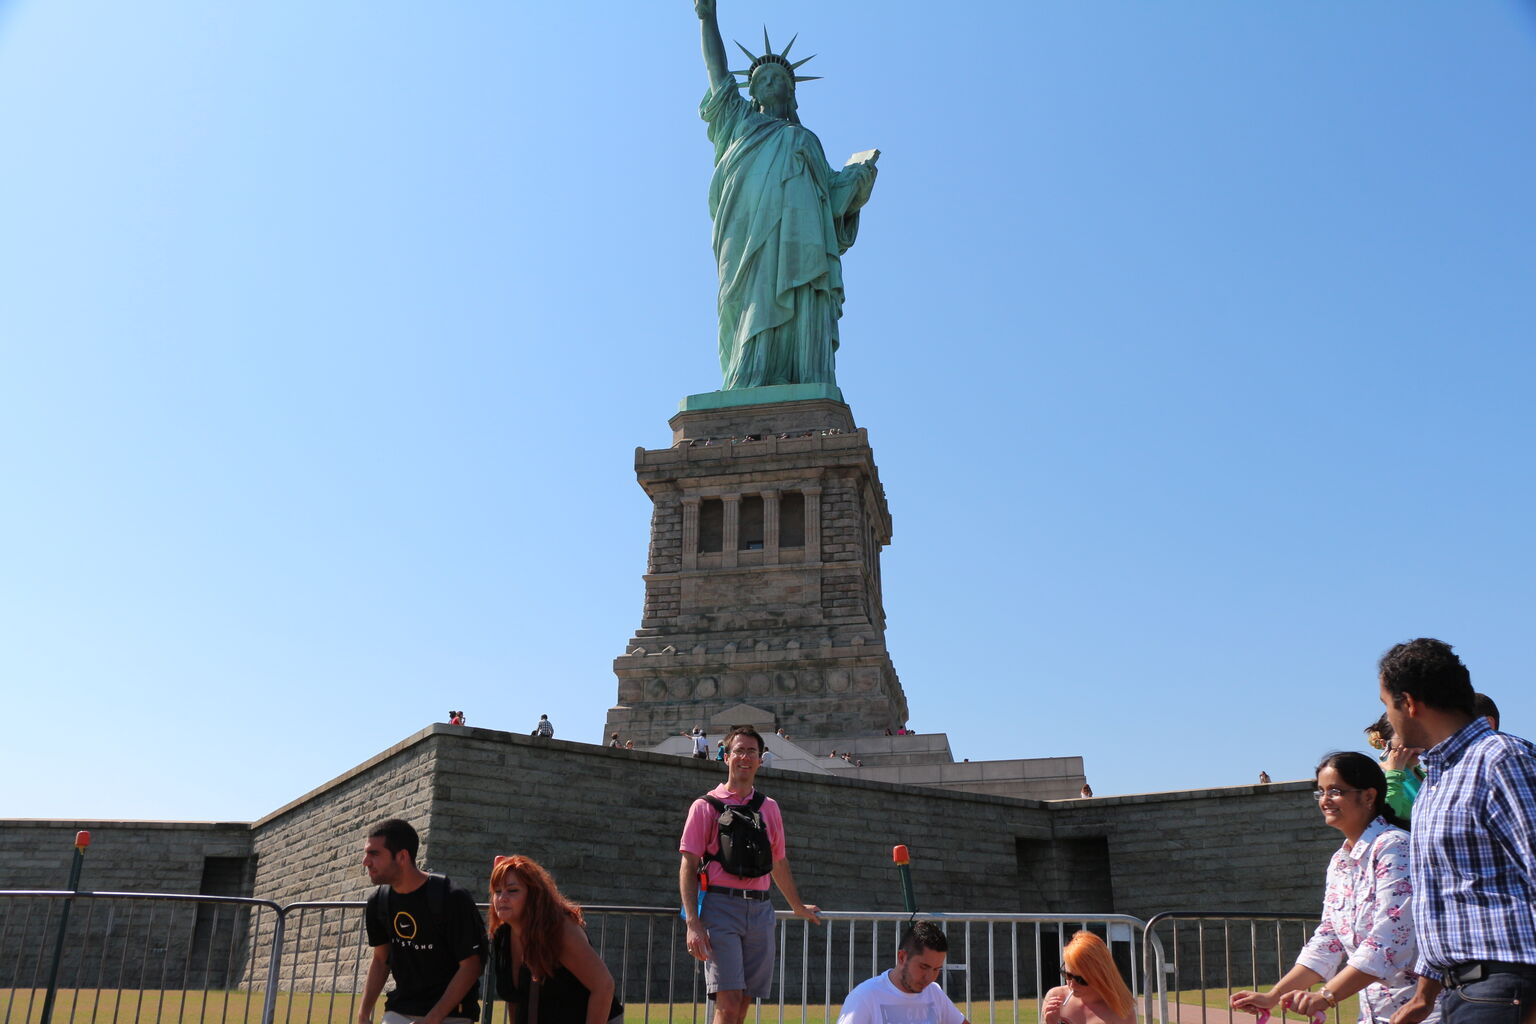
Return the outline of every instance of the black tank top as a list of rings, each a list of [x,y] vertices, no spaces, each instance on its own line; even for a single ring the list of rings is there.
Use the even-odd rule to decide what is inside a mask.
[[[564,966],[558,967],[554,974],[543,982],[540,989],[538,1021],[529,1022],[528,1011],[532,985],[531,972],[526,964],[522,964],[514,981],[510,973],[511,928],[503,925],[492,938],[492,952],[497,996],[515,1005],[515,1024],[585,1024],[591,992]],[[623,1015],[623,1006],[616,996],[612,999],[607,1021]]]

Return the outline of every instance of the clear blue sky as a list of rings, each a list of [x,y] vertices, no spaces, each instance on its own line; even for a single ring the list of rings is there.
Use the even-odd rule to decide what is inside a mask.
[[[650,505],[632,477],[634,447],[664,447],[678,398],[718,387],[706,192],[711,154],[695,109],[706,84],[690,0],[520,2],[11,0],[0,4],[0,678],[7,724],[0,815],[254,819],[460,707],[473,725],[527,731],[542,711],[564,737],[597,740],[616,689],[610,663],[639,622]],[[796,54],[818,53],[800,110],[834,161],[879,146],[882,174],[849,257],[839,383],[874,445],[896,525],[883,567],[891,649],[920,731],[947,730],[957,758],[1081,755],[1100,795],[1304,777],[1325,750],[1355,746],[1376,713],[1374,661],[1390,643],[1427,633],[1454,642],[1515,733],[1536,734],[1532,670],[1536,292],[1536,3],[1516,1],[1333,3],[719,0],[727,39],[800,36]]]

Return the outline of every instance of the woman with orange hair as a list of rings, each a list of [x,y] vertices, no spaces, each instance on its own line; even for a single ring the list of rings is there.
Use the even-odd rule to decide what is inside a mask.
[[[1135,1024],[1135,1009],[1133,996],[1122,978],[1105,942],[1095,934],[1079,930],[1063,950],[1062,984],[1046,993],[1040,1019],[1042,1024]]]
[[[551,875],[533,859],[518,855],[495,857],[490,883],[491,909],[488,916],[497,994],[516,1006],[516,1024],[601,1024],[622,1017],[623,1007],[616,997],[612,975],[587,938],[581,908],[561,895]]]

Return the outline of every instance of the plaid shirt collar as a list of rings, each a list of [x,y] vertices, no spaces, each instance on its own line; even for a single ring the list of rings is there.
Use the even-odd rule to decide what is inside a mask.
[[[1426,783],[1433,784],[1439,776],[1459,762],[1471,746],[1479,740],[1493,733],[1485,718],[1479,715],[1461,729],[1436,745],[1423,752],[1420,758],[1426,772]]]

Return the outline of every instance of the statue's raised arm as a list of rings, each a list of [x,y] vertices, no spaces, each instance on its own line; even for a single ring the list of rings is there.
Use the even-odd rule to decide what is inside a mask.
[[[728,69],[725,46],[719,30],[716,15],[716,0],[694,0],[696,13],[701,22],[702,47],[705,64],[712,86],[722,81],[733,77]]]

